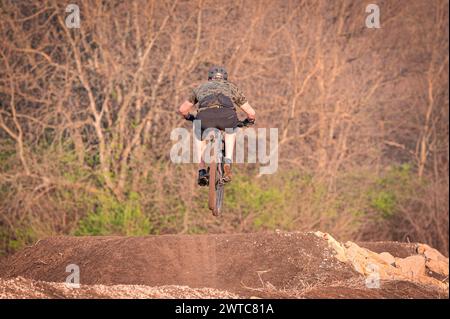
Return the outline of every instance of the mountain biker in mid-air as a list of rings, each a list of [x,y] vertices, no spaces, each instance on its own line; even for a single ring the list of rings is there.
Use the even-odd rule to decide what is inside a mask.
[[[236,129],[239,122],[236,111],[236,106],[240,107],[246,114],[248,118],[243,121],[248,123],[253,124],[255,120],[255,112],[240,89],[234,84],[228,81],[228,74],[224,67],[215,67],[209,68],[208,75],[208,82],[203,83],[193,89],[188,99],[180,105],[179,112],[188,120],[197,119],[201,121],[201,131],[211,128],[215,128],[221,130],[225,130],[225,147],[224,170],[224,181],[227,182],[231,181],[231,166],[236,136]],[[201,187],[208,185],[208,175],[203,157],[202,155],[199,166],[198,183]],[[194,144],[197,149],[197,154],[202,154],[205,146],[205,140]],[[198,104],[198,112],[196,117],[189,113],[195,104]]]

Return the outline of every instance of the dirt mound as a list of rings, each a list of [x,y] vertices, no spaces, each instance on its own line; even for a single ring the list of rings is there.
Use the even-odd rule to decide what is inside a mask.
[[[326,243],[312,234],[292,233],[256,233],[250,234],[216,235],[172,235],[137,237],[56,237],[42,240],[11,257],[0,271],[0,277],[8,279],[19,276],[36,280],[55,282],[64,282],[69,274],[65,272],[68,264],[77,264],[80,268],[80,280],[82,284],[101,284],[108,285],[127,284],[152,286],[171,285],[186,285],[194,288],[209,287],[248,293],[250,288],[261,288],[265,284],[288,289],[302,288],[314,284],[318,281],[330,282],[355,277],[355,271],[348,266],[334,259],[332,250],[327,247]]]
[[[327,241],[313,233],[265,233],[220,235],[172,235],[137,237],[55,237],[42,240],[10,257],[0,265],[0,294],[3,290],[3,297],[13,296],[16,289],[23,298],[34,297],[26,293],[28,287],[30,291],[40,291],[43,297],[91,297],[95,298],[126,297],[129,291],[134,298],[163,298],[178,297],[180,291],[195,298],[221,297],[226,298],[239,297],[312,298],[384,298],[426,297],[437,298],[447,295],[434,287],[412,282],[383,281],[379,289],[368,289],[365,277],[353,265],[336,259],[337,252]],[[79,265],[81,288],[75,293],[71,290],[64,290],[67,274],[66,267],[71,264]],[[165,288],[166,295],[160,293]]]

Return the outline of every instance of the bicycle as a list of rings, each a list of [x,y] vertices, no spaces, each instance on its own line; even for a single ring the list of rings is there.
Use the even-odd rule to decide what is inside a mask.
[[[225,144],[224,131],[220,131],[221,136],[221,149],[219,153],[212,156],[211,160],[207,168],[209,193],[208,196],[208,206],[211,211],[213,215],[217,217],[221,215],[224,197],[224,187],[226,183],[224,180],[224,168],[225,148]],[[242,121],[239,120],[237,127],[241,128],[250,126],[255,123],[246,119]],[[215,134],[209,134],[209,141],[213,146],[215,142]],[[194,121],[196,118],[193,116],[185,118],[190,121]]]

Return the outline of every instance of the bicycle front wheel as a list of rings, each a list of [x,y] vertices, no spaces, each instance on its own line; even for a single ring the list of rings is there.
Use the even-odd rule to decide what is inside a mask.
[[[217,166],[216,181],[216,186],[215,188],[216,192],[216,196],[215,211],[213,211],[214,216],[218,216],[222,213],[222,209],[224,197],[224,191],[223,174],[224,170],[223,167],[223,163],[220,163],[215,166]]]
[[[214,160],[210,162],[209,171],[209,190],[208,205],[210,210],[214,213],[216,209],[216,175],[217,166]]]

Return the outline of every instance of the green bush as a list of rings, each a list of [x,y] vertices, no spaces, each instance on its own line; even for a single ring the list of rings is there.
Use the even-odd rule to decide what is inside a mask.
[[[19,226],[11,232],[4,227],[0,227],[0,244],[1,242],[0,251],[0,256],[7,254],[7,253],[19,250],[37,239],[37,237],[31,225],[25,226]]]
[[[402,165],[390,167],[384,176],[376,179],[374,184],[368,192],[368,196],[369,206],[377,213],[378,217],[385,219],[393,217],[398,210],[398,205],[404,200],[408,200],[413,194],[415,187],[417,187],[417,180],[412,171],[410,164],[404,164]]]
[[[253,216],[253,226],[256,231],[263,228],[270,229],[274,229],[278,227],[288,228],[290,224],[290,218],[291,214],[287,214],[286,205],[290,200],[292,194],[289,189],[289,184],[281,188],[275,185],[268,185],[268,184],[245,175],[236,175],[231,183],[227,186],[225,200],[227,214],[241,214],[244,218],[252,214]],[[272,179],[270,176],[268,179]]]
[[[391,190],[387,191],[382,190],[375,192],[371,196],[371,207],[381,214],[381,217],[388,218],[394,215],[396,206],[397,204],[397,200],[395,192]]]
[[[75,232],[76,235],[126,235],[130,236],[135,235],[145,235],[150,233],[152,229],[149,219],[143,213],[140,206],[138,194],[132,193],[127,200],[121,203],[111,196],[101,195],[95,203],[95,208],[86,215],[80,222],[78,228]]]

